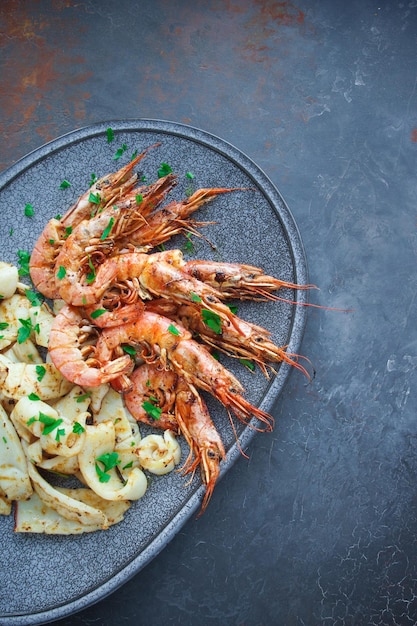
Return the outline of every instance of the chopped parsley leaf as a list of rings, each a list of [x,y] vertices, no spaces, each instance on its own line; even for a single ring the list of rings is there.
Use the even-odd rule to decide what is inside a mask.
[[[253,371],[255,370],[255,366],[253,362],[249,360],[242,358],[240,360],[239,358],[239,363],[240,363],[246,367],[250,370]]]
[[[189,233],[188,232],[185,236],[187,240],[183,247],[185,251],[190,253],[194,252],[194,244],[191,238],[191,234]]]
[[[18,320],[21,324],[18,330],[17,341],[18,344],[24,343],[30,336],[32,332],[39,332],[39,324],[33,325],[31,319],[23,319],[19,318]]]
[[[90,192],[88,199],[89,202],[96,205],[100,204],[100,199],[101,201],[100,195],[99,193],[93,194],[95,193]]]
[[[97,309],[91,313],[90,316],[93,319],[95,319],[108,312],[107,311],[106,309]]]
[[[35,292],[31,290],[25,290],[25,295],[30,302],[32,306],[40,306],[44,301],[44,297],[39,293]]]
[[[171,167],[166,163],[163,162],[158,170],[158,177],[161,178],[167,175],[173,171]]]
[[[76,402],[79,403],[80,403],[87,399],[91,397],[91,392],[87,392],[87,393],[81,395],[76,398]]]
[[[59,280],[63,279],[66,275],[66,271],[65,267],[61,265],[58,270],[57,274],[56,275]]]
[[[136,355],[136,351],[132,346],[128,345],[122,345],[122,349],[128,354],[132,356],[134,356]]]
[[[114,132],[112,128],[110,126],[106,131],[107,139],[107,143],[111,143],[114,139]]]
[[[122,144],[121,148],[118,149],[113,157],[113,160],[118,160],[124,153],[127,149],[127,145],[126,144]]]
[[[55,439],[58,443],[60,441],[60,437],[65,435],[65,429],[61,428],[63,429],[58,429],[55,438]]]
[[[144,401],[146,402],[143,402],[142,407],[151,418],[155,420],[159,420],[162,412],[161,408],[156,406],[152,403],[148,401]]]
[[[17,254],[18,256],[19,264],[20,266],[18,272],[20,277],[21,276],[28,276],[30,273],[29,269],[30,253],[26,251],[22,250],[18,250]]]
[[[86,281],[89,285],[90,284],[95,281],[96,275],[96,271],[91,259],[90,255],[88,258],[88,264],[91,270],[92,271],[88,273],[86,277]]]
[[[56,419],[52,417],[41,412],[39,412],[39,420],[44,426],[43,431],[43,435],[47,435],[60,426],[64,419],[60,418]]]
[[[40,365],[36,365],[36,368],[35,368],[37,376],[37,380],[40,382],[41,382],[46,373],[46,369],[44,366]]]
[[[109,235],[114,224],[114,220],[115,221],[113,217],[111,217],[109,221],[100,238],[102,241],[106,239]]]
[[[78,422],[74,422],[72,432],[75,434],[79,434],[79,435],[85,432],[85,428]]]
[[[219,315],[207,309],[202,309],[201,313],[204,324],[210,328],[214,332],[217,334],[221,334],[222,332],[221,323],[221,319]]]
[[[96,463],[95,462],[96,471],[99,477],[99,482],[107,482],[110,478],[109,471],[117,466],[121,462],[119,456],[117,452],[113,452],[109,453],[105,453],[101,455],[95,459]],[[100,464],[104,467],[102,469],[99,464]]]
[[[181,333],[180,332],[173,324],[170,324],[168,327],[168,331],[172,334],[176,336],[180,336]]]

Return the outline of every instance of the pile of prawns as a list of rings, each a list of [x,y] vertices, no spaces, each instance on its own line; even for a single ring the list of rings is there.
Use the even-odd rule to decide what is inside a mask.
[[[182,470],[193,475],[199,465],[205,490],[201,511],[207,507],[220,471],[220,462],[225,459],[225,450],[200,391],[209,392],[225,406],[234,429],[231,412],[245,424],[257,417],[260,430],[273,430],[273,416],[247,402],[241,382],[213,356],[213,349],[257,364],[267,377],[269,364],[286,361],[306,373],[297,356],[274,344],[267,330],[243,320],[233,313],[226,302],[232,299],[278,299],[274,292],[282,288],[305,289],[312,286],[288,283],[266,275],[257,267],[200,260],[185,261],[180,250],[161,250],[165,242],[178,233],[199,235],[198,228],[208,223],[194,221],[191,216],[200,206],[221,194],[233,192],[234,188],[199,189],[182,201],[163,202],[178,180],[172,172],[147,185],[141,184],[133,170],[155,143],[118,171],[100,178],[60,219],[50,219],[38,240],[30,258],[30,277],[37,290],[47,298],[64,300],[64,304],[57,314],[51,330],[48,349],[51,360],[64,377],[73,383],[85,387],[95,387],[107,382],[122,394],[127,408],[137,421],[184,435],[190,450]],[[157,418],[149,409],[149,405],[157,407]]]

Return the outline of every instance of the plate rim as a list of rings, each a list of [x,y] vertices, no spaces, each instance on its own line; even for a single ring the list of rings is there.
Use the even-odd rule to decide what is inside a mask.
[[[260,187],[281,223],[288,239],[296,283],[308,284],[308,267],[304,247],[299,229],[292,213],[278,189],[262,169],[244,152],[226,140],[212,133],[184,123],[152,118],[128,118],[97,122],[67,132],[35,148],[0,173],[0,192],[31,167],[48,156],[81,141],[106,133],[109,127],[116,132],[155,132],[178,136],[204,145],[228,158]],[[143,550],[115,573],[112,577],[82,596],[43,611],[0,616],[3,626],[32,626],[67,617],[100,601],[114,592],[150,563],[167,545],[196,511],[204,494],[204,485],[201,485],[174,516]],[[269,411],[277,400],[285,385],[293,368],[285,362],[280,365],[276,375],[267,389],[259,405],[264,410]],[[293,306],[288,351],[298,353],[304,333],[307,319],[307,306]],[[246,426],[239,438],[239,445],[235,442],[228,452],[228,458],[221,467],[220,480],[241,455],[240,448],[245,451],[257,431]],[[307,304],[307,291],[297,291],[295,300],[300,304]]]

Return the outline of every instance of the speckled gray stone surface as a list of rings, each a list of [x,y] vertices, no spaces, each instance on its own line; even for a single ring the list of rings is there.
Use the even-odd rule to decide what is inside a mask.
[[[161,146],[152,150],[139,167],[149,182],[156,178],[161,162],[167,162],[178,175],[178,184],[171,196],[181,198],[190,184],[187,172],[194,173],[193,187],[241,187],[245,189],[221,196],[198,211],[195,217],[216,222],[203,230],[215,249],[205,241],[194,239],[195,251],[193,257],[257,264],[275,276],[301,284],[307,282],[307,270],[301,241],[292,216],[276,188],[251,160],[223,140],[188,126],[151,120],[133,120],[100,124],[68,134],[30,154],[0,176],[0,238],[2,242],[2,260],[17,263],[17,249],[31,250],[47,219],[65,211],[79,195],[87,189],[92,173],[101,176],[126,164],[135,150],[141,151],[156,142],[161,142]],[[0,519],[0,532],[4,560],[7,564],[8,575],[0,590],[0,623],[4,625],[34,624],[64,616],[97,600],[115,589],[138,571],[163,548],[190,516],[197,511],[203,491],[198,476],[189,486],[181,475],[173,473],[163,478],[153,477],[143,499],[131,507],[122,523],[103,532],[73,537],[59,537],[13,534],[13,517]],[[304,327],[305,309],[281,302],[239,304],[239,316],[267,327],[278,345],[288,344],[288,352],[298,352]],[[269,411],[287,379],[290,368],[286,365],[280,367],[276,376],[268,382],[260,373],[252,374],[235,362],[224,360],[244,384],[250,401]],[[214,420],[226,444],[228,457],[221,470],[223,475],[240,454],[226,412],[210,397],[208,403]],[[245,449],[254,433],[254,429],[237,425],[241,446]],[[283,292],[284,296],[305,302],[305,292]],[[25,217],[22,210],[27,202],[34,207],[34,217]],[[118,162],[113,158],[117,149],[124,144],[128,148]],[[106,130],[109,125],[114,130],[115,140],[107,143]],[[171,244],[176,247],[184,246],[184,238],[177,237]],[[71,188],[59,189],[63,178],[71,182]]]

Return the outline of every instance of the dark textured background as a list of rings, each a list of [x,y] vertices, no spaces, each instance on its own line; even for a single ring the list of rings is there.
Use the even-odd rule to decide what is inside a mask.
[[[350,315],[310,308],[302,350],[313,361],[317,374],[311,385],[295,372],[273,411],[278,425],[272,436],[257,436],[250,447],[250,460],[240,459],[218,486],[206,514],[197,521],[191,519],[153,562],[107,599],[62,622],[63,626],[126,624],[200,624],[248,626],[338,624],[415,624],[417,620],[417,530],[416,321],[417,3],[368,0],[308,0],[295,3],[270,0],[178,1],[15,1],[3,0],[0,5],[1,119],[0,167],[5,168],[44,142],[73,129],[107,119],[147,117],[184,122],[224,138],[249,155],[275,183],[293,212],[305,245],[311,281],[321,286],[315,300],[325,306],[354,308]],[[2,576],[7,575],[7,564],[2,564]]]

